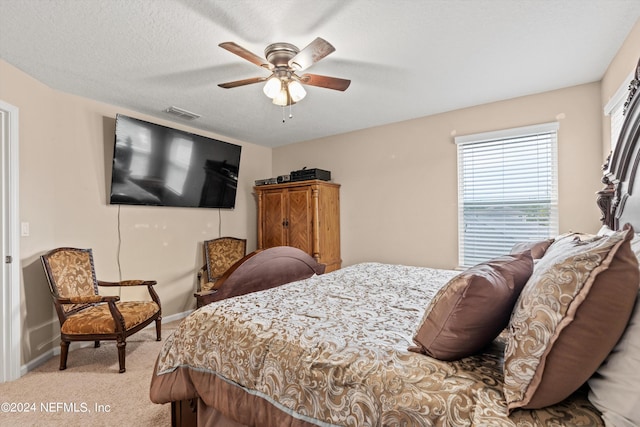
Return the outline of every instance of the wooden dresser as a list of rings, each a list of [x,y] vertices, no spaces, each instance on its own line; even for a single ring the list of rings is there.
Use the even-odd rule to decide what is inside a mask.
[[[339,184],[318,180],[309,180],[288,183],[264,185],[254,187],[258,206],[258,249],[264,249],[276,246],[292,246],[300,249],[313,256],[316,261],[326,265],[325,273],[341,268],[340,233]]]

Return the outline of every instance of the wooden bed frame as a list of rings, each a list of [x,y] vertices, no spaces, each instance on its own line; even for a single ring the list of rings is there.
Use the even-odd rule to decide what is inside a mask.
[[[319,263],[312,257],[300,249],[286,246],[280,246],[252,252],[234,264],[219,280],[221,284],[217,291],[207,296],[204,303],[207,304],[229,298],[268,289],[299,280],[307,279],[315,274],[319,275],[324,273],[325,265]],[[172,426],[197,426],[197,398],[171,403],[171,414]]]
[[[639,98],[636,94],[640,85],[640,62],[639,62],[633,79],[630,83],[630,91],[625,106],[625,119],[618,141],[603,168],[603,176],[602,181],[605,187],[597,193],[597,203],[602,213],[601,222],[613,230],[618,230],[622,224],[630,223],[636,230],[640,230],[640,197],[633,198],[634,191],[640,184],[640,175],[637,171],[640,167],[640,113]],[[309,270],[304,268],[287,276],[286,280],[281,278],[277,279],[270,278],[265,281],[255,280],[256,277],[270,277],[274,270],[265,257],[261,263],[256,263],[257,252],[249,255],[236,265],[234,271],[230,273],[228,289],[221,288],[217,300],[260,290],[309,277]],[[203,404],[198,398],[171,403],[172,426],[197,426],[198,406]],[[224,418],[217,426],[236,427],[241,425]],[[283,257],[277,269],[285,268],[288,262]],[[252,277],[251,284],[242,287],[241,281]],[[303,263],[309,264],[309,260],[303,257]],[[233,290],[232,286],[240,286],[239,290]],[[302,262],[291,259],[295,265]],[[315,274],[320,274],[325,270],[320,272],[314,270]],[[311,261],[316,262],[310,257]]]

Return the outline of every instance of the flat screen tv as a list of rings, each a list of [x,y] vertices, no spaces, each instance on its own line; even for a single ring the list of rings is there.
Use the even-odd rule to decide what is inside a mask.
[[[117,113],[110,197],[110,204],[143,205],[185,207],[219,208],[232,209],[235,205],[241,150],[241,146],[151,123]]]

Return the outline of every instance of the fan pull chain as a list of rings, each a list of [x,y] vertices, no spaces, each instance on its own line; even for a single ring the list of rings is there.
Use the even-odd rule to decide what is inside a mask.
[[[282,123],[284,124],[286,120],[285,117],[285,110],[286,106],[282,106]],[[289,119],[291,119],[293,118],[292,111],[292,104],[289,104]]]

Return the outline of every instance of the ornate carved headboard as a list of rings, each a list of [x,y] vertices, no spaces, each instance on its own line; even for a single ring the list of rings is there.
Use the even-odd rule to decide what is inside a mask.
[[[607,163],[603,167],[604,173],[602,181],[606,186],[598,194],[598,205],[602,212],[601,222],[615,231],[626,223],[631,223],[636,232],[640,232],[640,197],[632,197],[635,191],[640,191],[640,175],[638,171],[640,164],[640,105],[638,90],[640,83],[640,61],[636,67],[635,75],[629,86],[629,94],[624,107],[625,118],[618,141],[608,159]]]

